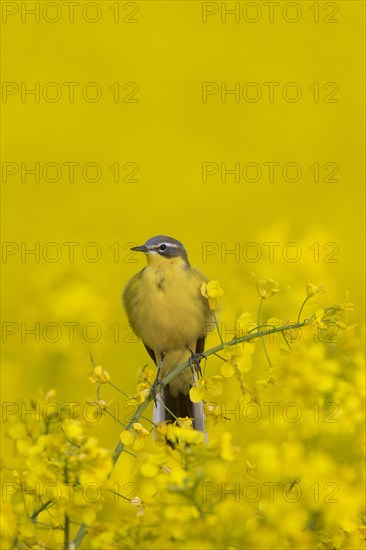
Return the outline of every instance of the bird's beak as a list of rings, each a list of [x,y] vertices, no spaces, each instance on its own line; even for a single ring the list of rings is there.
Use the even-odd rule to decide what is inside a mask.
[[[148,251],[148,250],[147,246],[143,245],[139,246],[133,247],[129,250],[135,251],[147,253]]]

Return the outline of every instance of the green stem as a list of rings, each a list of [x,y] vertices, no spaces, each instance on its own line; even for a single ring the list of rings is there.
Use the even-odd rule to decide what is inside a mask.
[[[304,307],[309,298],[310,297],[306,297],[302,304],[300,309],[299,312],[297,320],[297,323],[301,322],[300,321],[301,314]]]
[[[67,513],[65,513],[64,522],[64,548],[65,550],[69,550],[70,542],[70,522],[69,517]],[[68,461],[67,458],[65,463],[64,470],[64,476],[65,484],[69,484],[69,474],[68,465]]]
[[[47,509],[54,501],[54,499],[50,499],[42,505],[39,509],[34,512],[33,513],[30,518],[32,522],[36,523],[37,516],[43,511]]]
[[[241,337],[235,337],[231,340],[218,345],[204,352],[205,357],[209,357],[211,355],[221,351],[227,346],[233,346],[239,343],[244,342],[248,342],[257,338],[260,337],[296,328],[301,328],[305,326],[314,316],[308,320],[301,323],[293,323],[279,327],[273,327],[262,331],[258,331],[252,334],[248,334]],[[165,376],[162,381],[164,385],[169,383],[179,375],[183,370],[189,366],[189,361],[178,365]]]
[[[285,332],[280,333],[282,334],[282,336],[286,343],[290,350],[291,349],[292,349],[290,344],[286,337]]]
[[[70,532],[70,522],[69,517],[66,513],[65,515],[64,528],[64,548],[65,550],[69,550]]]
[[[128,398],[130,396],[124,392],[115,385],[110,381],[107,383],[111,386],[117,391],[123,395]]]
[[[223,341],[220,330],[217,319],[215,312],[213,312],[214,319],[215,323],[218,333],[221,343],[222,345]]]
[[[272,369],[272,366],[268,352],[266,346],[263,336],[261,336],[261,340],[265,354],[267,358],[269,364]],[[261,310],[263,302],[263,297],[261,297],[258,309],[258,314],[257,323],[259,327],[261,324],[260,318],[261,316]]]

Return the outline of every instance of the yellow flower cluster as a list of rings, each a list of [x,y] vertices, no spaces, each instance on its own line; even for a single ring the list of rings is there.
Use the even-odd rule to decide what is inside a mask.
[[[224,295],[224,291],[222,290],[218,281],[213,280],[207,283],[203,282],[201,286],[201,292],[204,297],[208,300],[210,310],[215,310],[219,307],[221,300],[222,296]]]
[[[10,415],[7,435],[16,448],[17,457],[12,465],[5,469],[4,483],[5,491],[3,501],[5,505],[2,511],[7,528],[5,535],[6,545],[2,542],[1,548],[11,548],[18,539],[23,547],[42,548],[52,540],[59,543],[64,541],[65,520],[78,523],[92,524],[103,506],[105,492],[109,492],[108,477],[112,467],[112,454],[110,450],[100,447],[97,439],[89,434],[92,424],[84,419],[80,407],[62,405],[55,400],[55,392],[52,391],[36,400],[18,404],[18,414]]]

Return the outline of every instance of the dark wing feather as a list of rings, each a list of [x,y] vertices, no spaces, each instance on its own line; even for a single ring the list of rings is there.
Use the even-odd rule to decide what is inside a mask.
[[[167,421],[174,422],[177,417],[184,418],[186,417],[194,419],[194,413],[193,404],[190,399],[188,394],[179,393],[175,396],[171,396],[169,384],[163,388],[163,401],[165,406],[164,415],[165,416],[164,420]]]
[[[144,345],[151,358],[154,362],[156,364],[157,364],[154,351],[145,344]]]
[[[196,347],[196,353],[198,354],[203,353],[205,344],[205,337],[201,337],[201,338],[197,340]]]

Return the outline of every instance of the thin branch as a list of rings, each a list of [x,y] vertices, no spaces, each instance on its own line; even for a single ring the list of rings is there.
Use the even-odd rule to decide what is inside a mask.
[[[70,521],[68,513],[65,513],[64,520],[64,550],[69,550],[70,542]],[[69,484],[69,473],[68,462],[67,458],[65,463],[64,470],[64,476],[65,484]]]
[[[309,300],[310,296],[307,296],[303,302],[300,308],[297,320],[298,324],[300,321],[300,319],[302,311],[307,301]]]
[[[270,359],[265,342],[263,336],[261,336],[261,340],[265,354],[267,358],[269,364],[272,369],[271,359],[270,361]],[[263,298],[262,296],[259,303],[258,312],[257,323],[260,328],[261,325],[261,320],[260,322],[262,303],[263,305]]]
[[[113,388],[124,396],[128,398],[129,398],[129,395],[121,390],[115,385],[110,381],[109,380],[108,384],[113,387]]]
[[[37,521],[37,517],[41,512],[45,510],[53,503],[55,499],[50,499],[44,503],[38,510],[34,511],[30,517],[30,520],[34,523],[38,522]]]
[[[69,550],[70,546],[69,544],[70,536],[70,522],[68,514],[65,514],[64,527],[64,548],[65,550]]]
[[[220,329],[218,323],[217,318],[215,312],[213,312],[213,315],[215,323],[221,343],[223,343],[223,341]]]
[[[315,315],[301,323],[292,323],[278,327],[272,327],[263,331],[257,330],[253,333],[247,334],[241,337],[235,337],[231,340],[218,345],[204,352],[204,356],[207,357],[221,351],[228,346],[233,346],[239,343],[248,342],[257,338],[264,336],[297,328],[301,328],[307,325],[315,317]],[[162,381],[164,385],[168,384],[180,374],[183,370],[189,366],[189,361],[178,365],[165,376]]]

